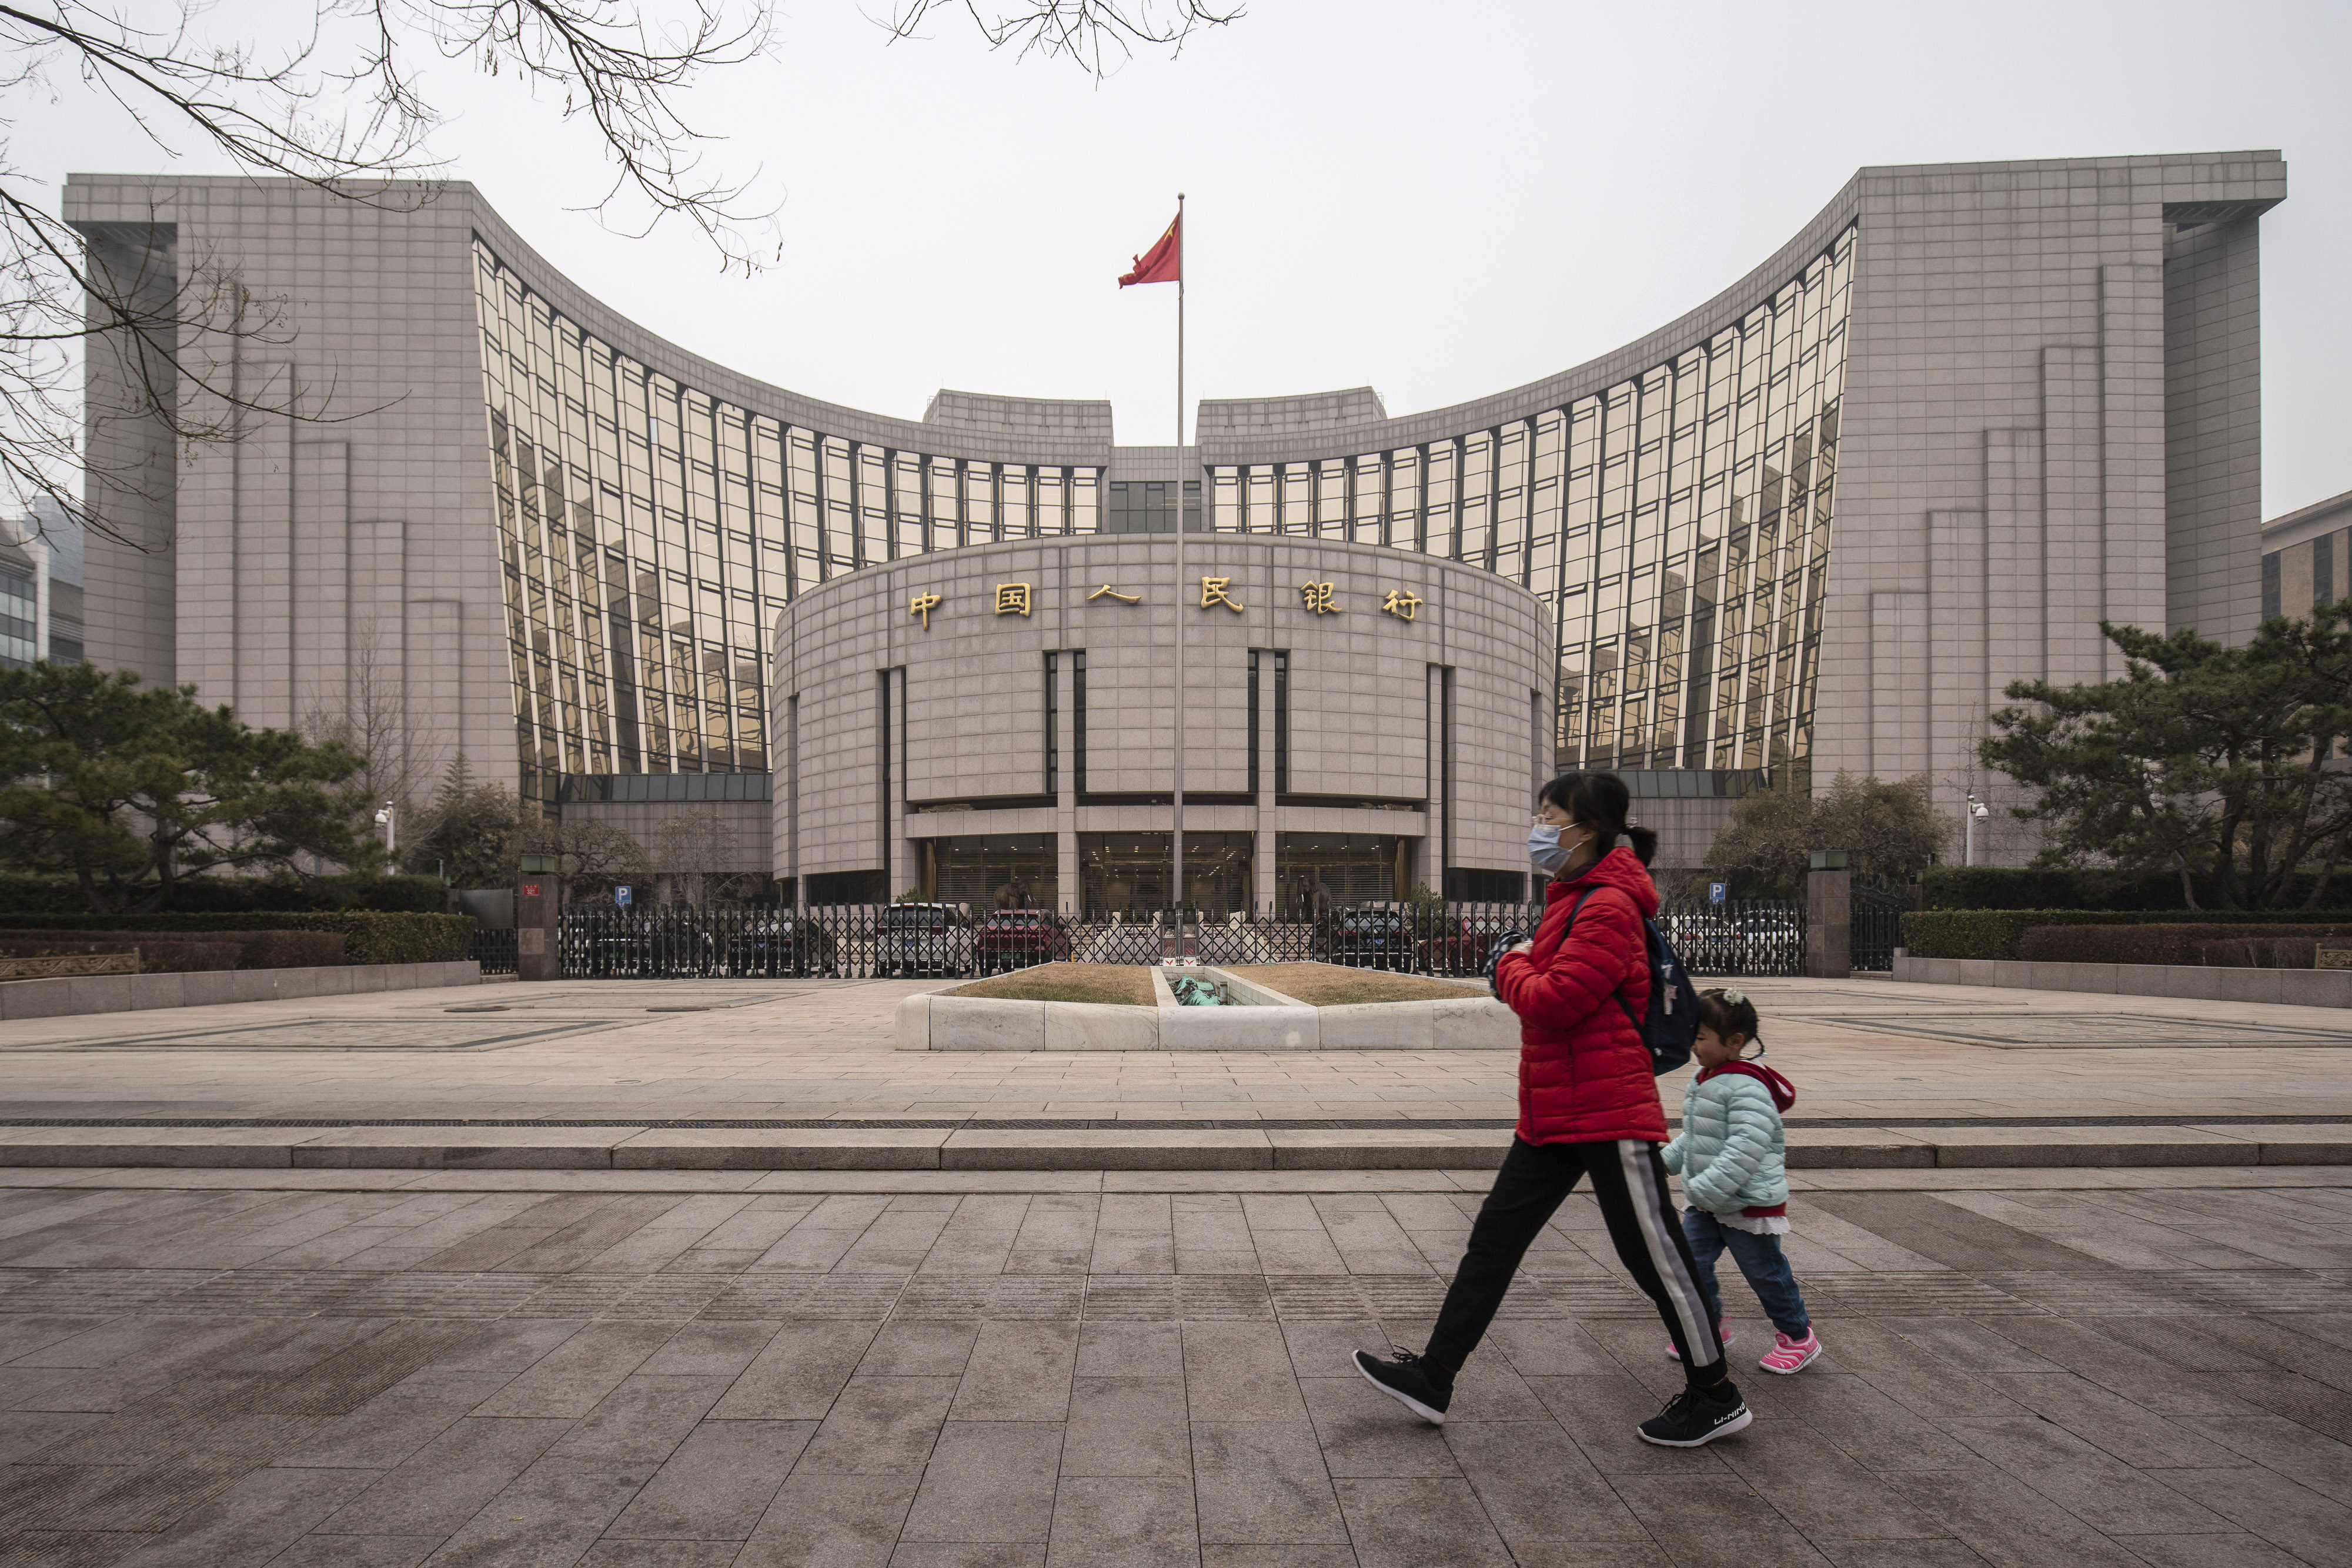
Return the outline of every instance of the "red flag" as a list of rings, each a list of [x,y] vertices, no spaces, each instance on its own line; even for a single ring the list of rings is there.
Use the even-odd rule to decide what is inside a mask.
[[[1135,269],[1118,279],[1120,287],[1135,285],[1181,281],[1181,213],[1155,245],[1144,255],[1134,257]]]

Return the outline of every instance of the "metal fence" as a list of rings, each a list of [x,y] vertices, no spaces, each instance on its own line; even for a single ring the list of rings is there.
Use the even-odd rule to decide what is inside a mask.
[[[982,975],[1056,961],[1155,965],[1171,960],[1224,966],[1312,961],[1427,976],[1483,976],[1496,944],[1511,932],[1532,933],[1543,917],[1543,904],[1449,903],[1370,904],[1218,913],[1171,910],[974,911],[950,904],[826,905],[800,910],[750,904],[566,907],[560,918],[558,950],[566,977],[946,977]],[[1803,905],[1796,902],[1747,901],[1721,905],[1675,904],[1660,911],[1660,925],[1695,975],[1706,976],[1799,975],[1803,971]],[[513,972],[513,933],[482,933],[476,948],[488,972]],[[506,938],[493,957],[483,939]]]
[[[512,927],[499,929],[478,928],[473,935],[469,956],[480,966],[480,972],[485,975],[514,974],[518,972],[518,934]]]
[[[1853,970],[1892,972],[1894,951],[1901,943],[1900,916],[1914,907],[1909,889],[1870,884],[1857,876],[1850,886],[1850,960]]]

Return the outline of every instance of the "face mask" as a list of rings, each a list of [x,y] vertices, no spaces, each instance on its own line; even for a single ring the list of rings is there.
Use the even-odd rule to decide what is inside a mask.
[[[1528,859],[1537,871],[1547,873],[1554,873],[1568,860],[1570,851],[1559,842],[1560,829],[1548,825],[1538,824],[1530,830],[1528,840]]]

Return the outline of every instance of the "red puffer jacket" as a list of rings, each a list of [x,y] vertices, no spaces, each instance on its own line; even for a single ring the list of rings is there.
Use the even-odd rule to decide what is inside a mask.
[[[1554,881],[1548,889],[1549,907],[1528,954],[1506,956],[1494,975],[1497,994],[1523,1020],[1517,1137],[1533,1144],[1667,1139],[1667,1129],[1646,1045],[1625,1009],[1638,1018],[1646,1011],[1649,987],[1643,921],[1655,915],[1659,900],[1648,873],[1630,849],[1618,848],[1604,855],[1576,879]],[[1570,914],[1587,889],[1591,892],[1570,928]]]

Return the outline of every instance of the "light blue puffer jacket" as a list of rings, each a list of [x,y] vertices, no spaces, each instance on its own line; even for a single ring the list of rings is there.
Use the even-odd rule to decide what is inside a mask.
[[[1666,1169],[1682,1175],[1685,1197],[1691,1204],[1716,1214],[1736,1214],[1746,1207],[1784,1204],[1789,1193],[1785,1171],[1785,1139],[1781,1117],[1766,1083],[1743,1073],[1721,1072],[1700,1083],[1695,1076],[1685,1090],[1681,1130],[1661,1151]]]

